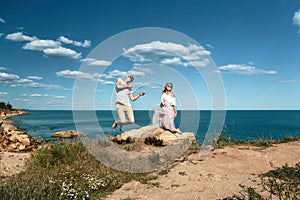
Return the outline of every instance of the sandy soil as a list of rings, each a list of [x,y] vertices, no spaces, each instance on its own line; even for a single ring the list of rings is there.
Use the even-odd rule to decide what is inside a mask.
[[[10,175],[18,173],[25,169],[25,164],[28,159],[30,159],[30,153],[20,153],[4,152],[0,152],[0,176],[10,176]]]
[[[196,200],[221,199],[238,193],[241,189],[238,184],[243,184],[249,186],[257,186],[252,180],[259,180],[258,175],[266,172],[272,169],[270,162],[276,167],[280,167],[285,164],[293,165],[300,161],[300,141],[273,145],[268,148],[263,148],[247,146],[228,146],[223,149],[217,149],[212,151],[203,159],[199,159],[199,154],[191,154],[186,161],[178,163],[165,175],[160,175],[157,179],[150,181],[154,184],[145,184],[135,181],[130,182],[124,185],[119,189],[105,199],[110,200],[128,199],[149,200],[165,199]]]

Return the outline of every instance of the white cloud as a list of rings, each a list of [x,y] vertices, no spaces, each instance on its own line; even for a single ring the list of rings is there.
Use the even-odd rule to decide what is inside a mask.
[[[59,99],[65,99],[67,97],[65,96],[53,96],[54,98]]]
[[[137,64],[135,62],[134,66],[131,71],[138,71],[145,72],[145,74],[149,74],[154,72],[150,69],[146,67],[141,66],[143,65]]]
[[[34,88],[38,88],[47,89],[64,89],[62,86],[50,84],[39,83],[35,82],[32,80],[28,79],[24,79],[19,76],[14,74],[10,74],[2,72],[0,72],[0,83],[7,84],[8,84],[12,87],[17,87]]]
[[[39,40],[35,40],[25,44],[22,48],[27,50],[31,50],[42,51],[46,49],[53,48],[59,48],[61,44],[61,43],[56,41],[50,40],[43,40],[37,39]]]
[[[43,50],[45,56],[50,58],[61,59],[80,59],[81,57],[81,53],[77,53],[76,51],[66,48],[62,47],[57,47],[59,48],[48,48]]]
[[[30,88],[43,89],[47,90],[54,89],[62,90],[65,89],[61,86],[60,85],[48,84],[33,82],[29,83],[24,83],[26,84],[22,83],[23,84],[19,83],[12,84],[9,86],[14,87],[21,87]]]
[[[10,83],[20,79],[20,77],[18,75],[5,73],[4,72],[0,72],[0,82],[3,83]]]
[[[30,79],[37,80],[42,80],[44,78],[37,76],[29,76],[26,78]]]
[[[72,44],[76,46],[87,48],[90,47],[91,43],[92,42],[88,40],[84,40],[84,42],[81,42],[75,41],[63,36],[61,36],[58,38],[58,42],[59,41],[66,44]]]
[[[190,63],[190,64],[196,67],[203,67],[210,63],[209,59],[203,58],[205,59],[193,61],[188,62]]]
[[[66,44],[72,44],[73,42],[73,40],[71,40],[63,36],[62,36],[58,38],[58,42],[59,41]]]
[[[128,74],[129,73],[118,70],[114,70],[112,71],[111,71],[107,74],[104,75],[105,78],[112,79],[116,77],[122,77],[128,75]]]
[[[1,72],[2,71],[7,71],[11,69],[4,67],[0,67]]]
[[[103,75],[104,78],[111,79],[118,77],[124,77],[129,75],[138,76],[144,76],[145,74],[145,72],[141,71],[132,70],[125,72],[126,71],[114,70],[112,71],[111,71],[107,74]]]
[[[161,89],[165,86],[159,83],[148,83],[136,82],[138,83],[134,83],[134,87],[135,85],[134,89],[137,90],[137,89],[145,87],[153,89],[161,88]]]
[[[9,94],[6,92],[0,92],[0,95],[3,96],[7,96]]]
[[[80,46],[86,48],[90,47],[91,43],[92,42],[88,40],[84,40],[83,44],[82,42],[79,42],[75,41],[74,44],[76,46]]]
[[[282,80],[279,82],[284,83],[292,83],[299,82],[299,80],[291,79],[289,80]]]
[[[88,64],[86,65],[93,66],[97,66],[106,67],[112,64],[111,62],[103,60],[99,60],[92,58],[84,58],[86,59],[82,59],[79,61],[85,62]]]
[[[205,44],[205,46],[210,47],[208,48],[214,49],[215,47],[213,45],[209,44]]]
[[[5,33],[0,33],[0,37],[2,37],[4,34]]]
[[[66,99],[66,96],[58,96],[54,95],[44,94],[44,97],[48,97],[56,99]]]
[[[16,82],[18,83],[27,84],[29,83],[33,83],[35,81],[28,79],[20,79]]]
[[[210,55],[210,51],[205,50],[203,47],[193,44],[188,44],[187,46],[170,42],[153,41],[149,43],[136,45],[127,49],[123,49],[123,56],[129,58],[132,62],[147,63],[145,62],[159,63],[167,65],[191,66],[194,64],[191,62],[200,62],[203,64],[207,63],[207,61],[203,62],[203,57]]]
[[[0,18],[0,22],[3,23],[5,23],[5,20],[2,18]]]
[[[266,74],[270,75],[277,74],[277,71],[272,70],[268,71],[268,70],[257,69],[256,67],[247,65],[232,64],[228,64],[230,65],[222,66],[218,68],[220,72],[223,72],[237,74],[251,75],[258,74]]]
[[[161,61],[162,64],[169,65],[173,65],[177,63],[182,63],[180,59],[181,58],[175,57],[171,58],[170,59],[168,58]]]
[[[128,75],[139,76],[145,76],[146,74],[144,71],[140,70],[130,70],[126,72],[125,71],[115,70],[111,71],[107,74],[93,73],[92,74],[90,73],[79,71],[64,70],[56,73],[57,76],[60,77],[73,79],[77,78],[77,79],[93,81],[98,81],[100,85],[101,84],[107,85],[111,85],[115,84],[115,82],[110,80],[104,80],[107,79],[114,79],[117,77],[124,77]],[[149,69],[145,68],[144,70],[146,71],[150,71]],[[136,69],[136,68],[137,67],[133,68]]]
[[[28,94],[21,94],[18,96],[28,96]]]
[[[59,77],[67,78],[71,78],[73,79],[78,78],[84,80],[94,80],[98,81],[102,76],[101,74],[97,73],[92,74],[79,71],[72,71],[68,70],[65,70],[58,72],[55,74]]]
[[[292,21],[293,19],[293,24],[298,25],[300,26],[300,8],[299,10],[295,12]]]
[[[7,35],[6,38],[8,40],[21,42],[22,41],[27,41],[27,43],[23,45],[22,49],[27,50],[39,51],[43,51],[44,55],[45,56],[49,58],[60,59],[80,59],[81,57],[81,53],[79,53],[71,49],[62,47],[62,44],[72,44],[76,46],[87,47],[89,47],[92,41],[84,40],[84,42],[79,42],[71,40],[63,36],[59,37],[57,41],[49,39],[38,39],[37,37],[33,37],[25,35],[21,32],[16,32]],[[106,63],[101,63],[104,64]]]
[[[130,70],[129,72],[128,70],[128,75],[137,76],[145,76],[146,75],[145,72],[139,71]]]
[[[34,97],[41,97],[43,95],[39,94],[32,94],[29,96]]]
[[[15,41],[15,42],[30,41],[38,40],[38,38],[36,37],[27,36],[25,35],[21,32],[14,32],[16,33],[12,33],[5,36],[7,37],[4,37],[8,40]]]
[[[116,83],[112,81],[107,81],[100,79],[99,82],[100,84],[107,85],[113,85]]]

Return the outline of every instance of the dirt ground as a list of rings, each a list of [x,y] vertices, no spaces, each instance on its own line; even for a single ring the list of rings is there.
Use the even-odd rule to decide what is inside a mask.
[[[20,172],[25,169],[25,163],[29,158],[30,160],[30,153],[22,153],[4,152],[0,152],[0,176],[9,176]]]
[[[185,162],[180,162],[170,169],[168,173],[164,175],[159,175],[157,179],[151,181],[152,184],[145,184],[135,181],[130,182],[124,185],[106,198],[106,200],[135,199],[142,200],[174,199],[187,200],[208,200],[221,199],[238,193],[241,189],[239,184],[250,186],[257,186],[252,180],[259,180],[258,175],[266,172],[272,169],[272,165],[276,167],[280,167],[285,164],[293,166],[300,161],[300,141],[292,142],[273,145],[267,148],[263,148],[250,146],[228,146],[222,149],[217,149],[212,151],[203,159],[199,159],[199,154],[191,154]]]

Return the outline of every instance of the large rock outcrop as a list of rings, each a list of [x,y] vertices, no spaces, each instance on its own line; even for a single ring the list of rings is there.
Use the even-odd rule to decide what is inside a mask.
[[[181,134],[175,133],[177,134],[171,133],[171,132],[158,127],[154,125],[148,125],[150,126],[146,126],[139,129],[135,129],[128,131],[125,132],[121,134],[111,138],[112,140],[117,142],[122,141],[141,141],[146,143],[147,145],[147,142],[151,141],[159,143],[163,146],[172,144],[176,144],[183,141],[187,141],[191,143],[196,143],[196,139],[193,133],[189,132],[184,132]]]
[[[86,136],[85,134],[78,131],[73,130],[69,130],[67,131],[63,131],[57,132],[51,135],[51,137],[56,138],[71,138],[78,137],[82,137]]]

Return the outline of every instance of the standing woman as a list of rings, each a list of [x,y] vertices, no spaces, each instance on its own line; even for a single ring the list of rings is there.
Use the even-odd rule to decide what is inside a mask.
[[[166,83],[166,84],[163,89],[163,93],[161,97],[161,101],[160,108],[156,114],[156,118],[157,116],[158,114],[158,120],[156,119],[156,124],[158,124],[160,128],[162,128],[170,131],[173,133],[177,133],[181,134],[182,132],[177,128],[176,130],[175,126],[174,119],[177,115],[176,100],[176,99],[173,93],[172,94],[173,84],[171,83]]]

